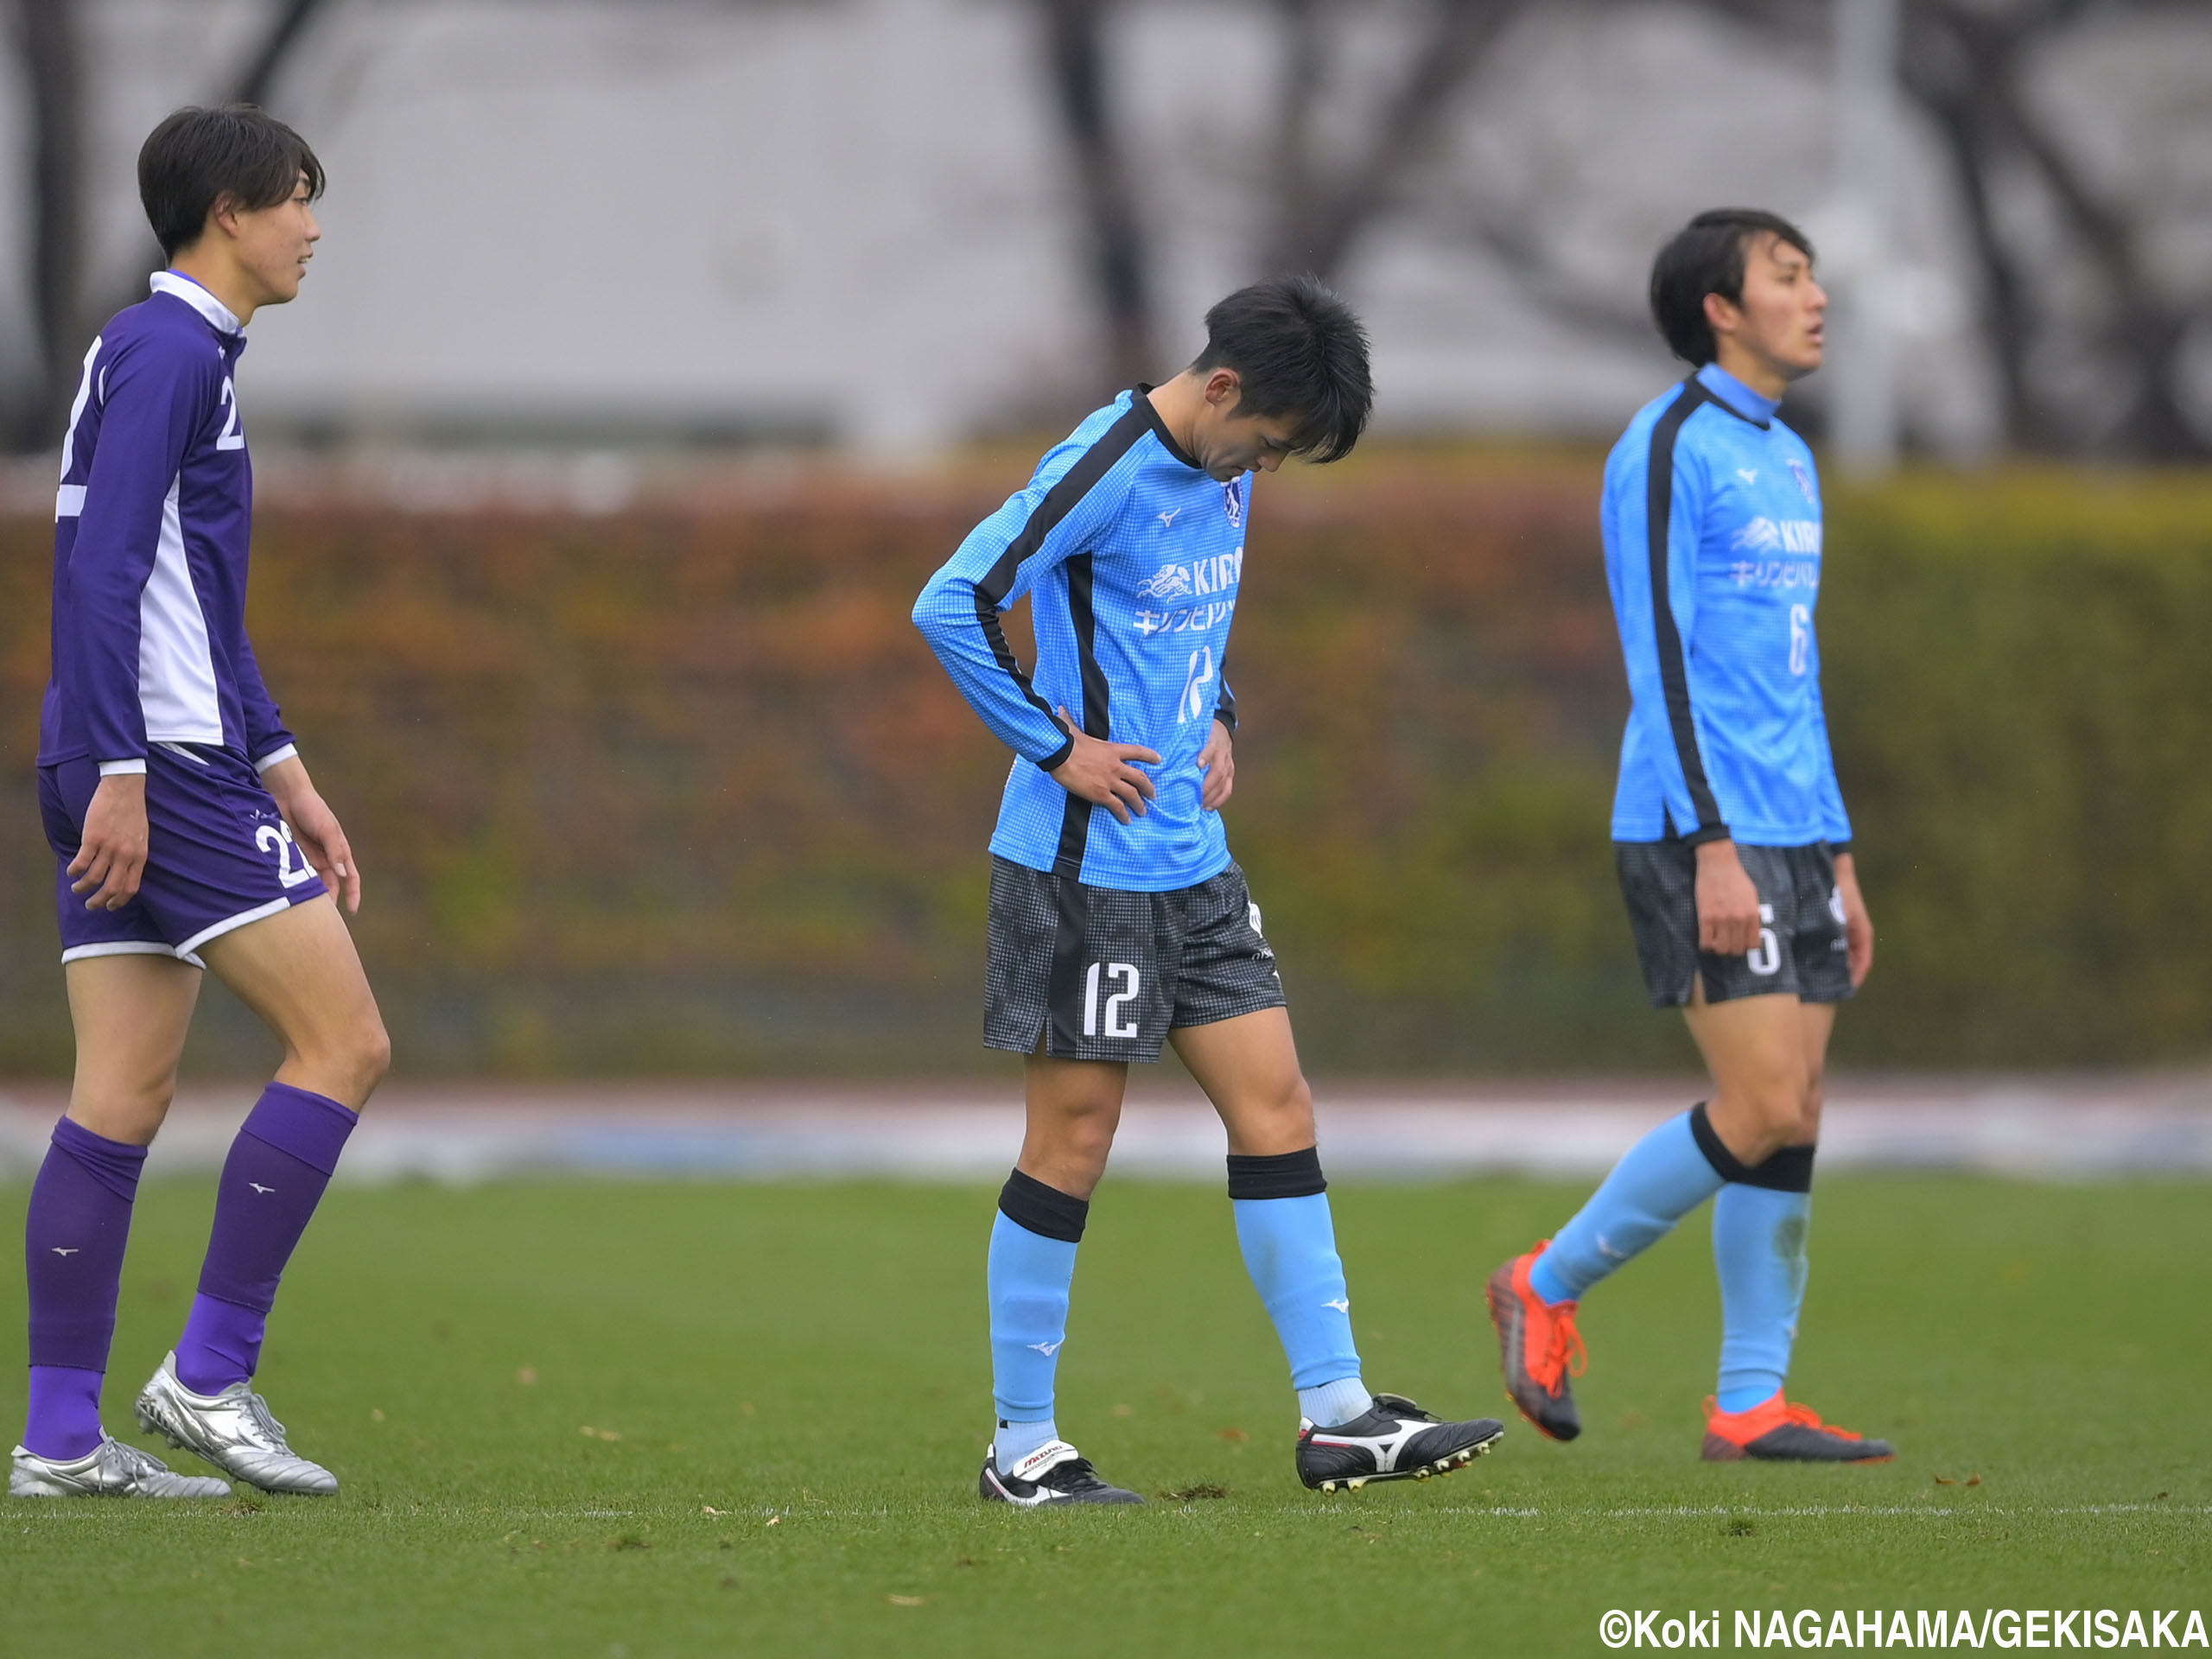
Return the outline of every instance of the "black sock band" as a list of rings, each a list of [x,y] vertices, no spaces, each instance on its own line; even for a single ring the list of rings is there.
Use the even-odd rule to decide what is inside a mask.
[[[1085,1229],[1090,1202],[1072,1197],[1032,1178],[1017,1168],[1011,1172],[999,1198],[998,1210],[1018,1225],[1041,1236],[1071,1243],[1079,1243]]]
[[[1758,1166],[1746,1166],[1729,1151],[1710,1125],[1706,1103],[1700,1103],[1690,1111],[1690,1128],[1700,1150],[1724,1181],[1783,1192],[1809,1192],[1815,1147],[1796,1146],[1780,1148]]]
[[[1811,1188],[1815,1147],[1808,1145],[1786,1147],[1773,1152],[1766,1160],[1746,1172],[1741,1179],[1745,1185],[1781,1192],[1807,1193]]]
[[[1316,1147],[1282,1154],[1268,1156],[1228,1154],[1228,1193],[1232,1199],[1269,1199],[1318,1195],[1326,1191]]]

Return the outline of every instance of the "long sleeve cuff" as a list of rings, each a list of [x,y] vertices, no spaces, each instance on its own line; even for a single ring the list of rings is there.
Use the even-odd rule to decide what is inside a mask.
[[[286,760],[297,758],[297,743],[288,743],[253,762],[257,774],[264,774],[274,766]]]

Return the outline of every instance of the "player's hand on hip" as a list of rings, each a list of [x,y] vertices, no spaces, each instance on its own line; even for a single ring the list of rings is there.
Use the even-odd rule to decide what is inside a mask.
[[[126,906],[138,893],[147,860],[149,832],[145,800],[146,778],[143,772],[103,776],[88,805],[79,851],[67,868],[73,893],[89,893],[86,909],[113,911]]]
[[[1835,857],[1836,892],[1842,907],[1852,985],[1855,990],[1863,984],[1871,969],[1875,947],[1875,932],[1856,877],[1854,855],[1845,852]]]
[[[1071,794],[1111,811],[1124,824],[1147,811],[1147,803],[1156,796],[1155,785],[1136,763],[1160,765],[1160,756],[1147,747],[1094,739],[1080,729],[1064,707],[1058,713],[1071,734],[1073,745],[1066,760],[1049,774]]]
[[[1761,925],[1759,893],[1745,869],[1733,842],[1724,839],[1701,843],[1696,849],[1695,899],[1698,917],[1700,949],[1707,953],[1727,957],[1746,955],[1758,945]]]
[[[1201,801],[1202,810],[1218,812],[1233,791],[1235,771],[1232,736],[1227,726],[1217,720],[1197,760],[1198,767],[1205,776]]]

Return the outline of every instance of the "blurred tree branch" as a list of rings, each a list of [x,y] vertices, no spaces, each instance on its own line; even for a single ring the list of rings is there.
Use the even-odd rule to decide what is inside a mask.
[[[2192,330],[2212,317],[2212,283],[2185,294],[2171,293],[2152,274],[2143,245],[2151,229],[2138,209],[2101,191],[2090,180],[2052,115],[2037,108],[2026,84],[2035,60],[2084,22],[2161,15],[2203,17],[2202,0],[1904,0],[1900,86],[1929,118],[1954,172],[1981,286],[1980,332],[1999,383],[2004,435],[2011,448],[2044,451],[2099,450],[2157,461],[2212,454],[2212,436],[2193,426],[2184,406],[2184,359]],[[1805,47],[1826,43],[1834,0],[1705,0],[1707,8]],[[2097,419],[2071,391],[2049,386],[2037,365],[2067,351],[2101,357],[2120,371],[2117,410]],[[2036,194],[2064,241],[2059,259],[2033,245],[2004,207],[2024,188]],[[2092,276],[2097,302],[2084,315],[2063,295],[2069,265]]]
[[[83,58],[75,0],[16,0],[9,37],[30,92],[29,175],[32,313],[38,379],[4,421],[9,448],[30,450],[42,446],[67,403],[57,404],[55,388],[69,386],[75,369],[76,334],[85,258]]]
[[[57,440],[73,394],[88,330],[144,296],[144,275],[160,262],[149,238],[130,262],[130,275],[100,290],[92,291],[86,246],[85,204],[89,191],[85,140],[88,99],[78,0],[16,0],[10,41],[32,91],[33,141],[30,149],[34,313],[40,378],[5,422],[7,446],[21,454],[40,451]],[[277,0],[267,28],[218,103],[264,104],[316,14],[329,9],[330,0]]]

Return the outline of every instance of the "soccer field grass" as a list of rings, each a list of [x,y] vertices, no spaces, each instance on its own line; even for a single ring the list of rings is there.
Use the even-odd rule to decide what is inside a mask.
[[[1217,1190],[1108,1181],[1083,1249],[1058,1421],[1110,1478],[1160,1496],[1144,1510],[1016,1515],[978,1503],[973,1490],[988,1416],[982,1270],[993,1195],[981,1189],[846,1185],[740,1186],[575,1182],[334,1190],[288,1276],[261,1382],[299,1448],[339,1472],[342,1496],[200,1505],[14,1501],[6,1507],[0,1643],[10,1653],[480,1654],[1335,1652],[1382,1637],[1408,1652],[1594,1653],[1606,1609],[1719,1610],[1723,1647],[1737,1610],[2212,1606],[2212,1433],[2202,1396],[2212,1367],[2212,1194],[2193,1184],[2051,1187],[1903,1176],[1824,1181],[1816,1203],[1813,1279],[1792,1388],[1831,1419],[1899,1443],[1892,1465],[1816,1469],[1699,1463],[1700,1399],[1710,1388],[1719,1314],[1702,1215],[1589,1299],[1582,1440],[1556,1446],[1514,1420],[1501,1449],[1451,1479],[1324,1498],[1297,1485],[1289,1453],[1295,1414],[1279,1348],[1238,1262],[1228,1204]],[[1456,1413],[1503,1414],[1480,1289],[1490,1266],[1564,1217],[1584,1190],[1496,1180],[1444,1186],[1341,1185],[1333,1193],[1368,1380]],[[171,1181],[141,1195],[106,1405],[110,1427],[137,1440],[130,1400],[181,1322],[205,1237],[213,1185]],[[21,1276],[9,1276],[0,1320],[21,1331]],[[22,1370],[9,1370],[0,1409],[20,1424]],[[13,1188],[0,1224],[19,1236],[25,1189]]]

